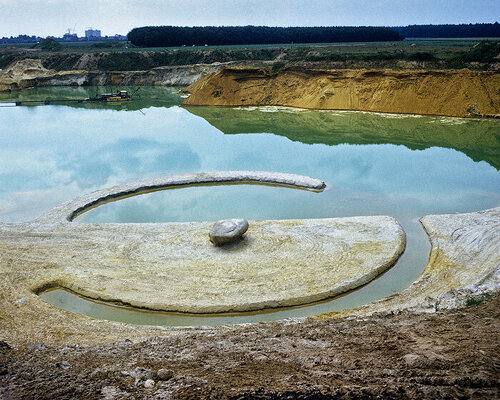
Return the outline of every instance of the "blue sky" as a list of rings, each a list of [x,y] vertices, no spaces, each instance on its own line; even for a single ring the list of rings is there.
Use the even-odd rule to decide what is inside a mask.
[[[206,25],[328,26],[347,26],[368,25],[372,26],[422,24],[493,22],[500,19],[500,0],[309,0],[129,0],[0,0],[0,37],[22,34],[46,36],[50,35],[61,36],[69,29],[75,29],[78,36],[83,36],[85,28],[92,27],[102,30],[102,35],[125,34],[134,27],[150,25],[178,25],[183,26]]]

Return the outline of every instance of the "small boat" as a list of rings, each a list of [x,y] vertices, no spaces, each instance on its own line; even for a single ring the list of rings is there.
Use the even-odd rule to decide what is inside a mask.
[[[102,101],[112,102],[131,101],[132,99],[128,93],[128,92],[124,90],[121,90],[115,93],[101,94],[97,99],[97,100]]]
[[[116,102],[131,101],[132,99],[131,97],[126,90],[121,90],[115,93],[106,93],[99,95],[96,97],[84,99],[84,101],[95,101]]]
[[[58,103],[79,102],[77,103],[90,102],[116,102],[131,101],[132,97],[128,93],[126,90],[121,90],[114,93],[107,93],[99,95],[96,95],[96,97],[80,99],[57,99],[35,100],[24,100],[4,101],[0,101],[0,107],[16,106],[27,105],[35,105],[39,103],[47,105]],[[133,94],[137,93],[137,89]]]

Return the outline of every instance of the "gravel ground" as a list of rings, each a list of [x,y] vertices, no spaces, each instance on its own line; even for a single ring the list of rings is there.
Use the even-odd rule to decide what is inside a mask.
[[[49,347],[39,344],[15,347],[0,341],[0,399],[288,399],[500,399],[500,296],[486,302],[473,307],[434,313],[416,313],[407,311],[395,314],[379,314],[362,318],[354,317],[319,320],[309,320],[304,323],[281,322],[246,325],[236,332],[193,330],[177,337],[157,337],[135,344],[128,340],[91,347],[74,345]]]

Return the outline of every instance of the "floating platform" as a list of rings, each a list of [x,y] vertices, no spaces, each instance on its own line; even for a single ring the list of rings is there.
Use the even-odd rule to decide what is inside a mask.
[[[10,101],[0,102],[0,107],[20,106],[27,105],[35,105],[40,104],[47,105],[59,103],[73,103],[96,102],[105,102],[114,103],[127,102],[132,101],[132,97],[125,91],[122,90],[115,93],[108,93],[99,95],[95,97],[90,98],[78,99],[56,99],[34,100],[30,100]]]

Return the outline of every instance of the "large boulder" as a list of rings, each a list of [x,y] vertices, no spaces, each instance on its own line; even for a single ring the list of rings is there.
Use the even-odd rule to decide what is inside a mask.
[[[225,220],[220,220],[214,224],[209,235],[211,241],[214,245],[219,246],[228,243],[232,242],[238,239],[247,231],[248,227],[248,221],[244,219],[229,219]]]

